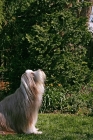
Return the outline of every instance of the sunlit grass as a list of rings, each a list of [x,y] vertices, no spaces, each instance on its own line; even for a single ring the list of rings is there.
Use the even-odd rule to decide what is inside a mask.
[[[21,134],[23,135],[18,135],[10,136],[12,135],[4,136],[0,136],[0,140],[93,140],[93,117],[80,116],[70,115],[53,114],[39,114],[39,116],[37,126],[43,133],[42,135],[27,135]]]

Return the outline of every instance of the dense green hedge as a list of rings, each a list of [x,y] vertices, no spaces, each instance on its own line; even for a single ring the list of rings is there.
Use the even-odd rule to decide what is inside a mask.
[[[44,97],[44,110],[53,110],[60,109],[64,112],[76,112],[80,106],[78,106],[79,98],[82,87],[86,87],[87,84],[90,88],[89,82],[90,84],[92,80],[92,69],[90,68],[90,64],[92,67],[92,62],[87,52],[89,51],[88,45],[91,39],[91,34],[88,32],[86,24],[87,20],[86,17],[77,17],[77,11],[84,6],[88,6],[88,3],[84,2],[77,3],[77,2],[73,0],[71,2],[68,0],[54,0],[50,1],[40,0],[26,0],[22,1],[22,0],[11,1],[7,2],[6,0],[3,3],[3,12],[4,10],[3,19],[1,34],[1,38],[0,42],[2,51],[3,49],[2,56],[2,60],[4,57],[4,66],[7,71],[5,78],[7,78],[10,85],[8,93],[9,94],[15,91],[18,87],[20,83],[20,78],[22,74],[27,69],[32,69],[32,70],[40,68],[44,70],[47,76],[46,87],[46,94]],[[53,89],[51,89],[51,84],[53,85]],[[84,102],[90,102],[90,98],[89,100]],[[72,6],[68,6],[72,3]],[[60,87],[56,85],[61,85]]]

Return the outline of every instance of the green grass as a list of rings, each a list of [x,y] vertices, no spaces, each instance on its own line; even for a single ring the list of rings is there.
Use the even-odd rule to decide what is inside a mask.
[[[39,116],[37,126],[43,133],[42,135],[32,135],[34,134],[28,135],[23,134],[19,135],[14,135],[0,136],[0,140],[93,140],[93,117],[81,116],[69,115],[53,114],[39,114]]]

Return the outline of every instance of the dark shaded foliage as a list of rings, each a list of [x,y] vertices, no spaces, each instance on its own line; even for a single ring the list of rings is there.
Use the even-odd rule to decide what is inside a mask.
[[[4,13],[3,15],[4,19],[2,24],[2,28],[0,37],[0,41],[2,53],[1,59],[3,59],[4,66],[7,71],[5,78],[8,78],[10,93],[8,90],[8,94],[12,93],[19,87],[20,83],[20,78],[22,74],[26,69],[30,69],[34,70],[39,68],[44,70],[47,76],[47,85],[53,84],[53,87],[58,88],[59,83],[65,96],[66,93],[69,95],[74,93],[76,96],[76,93],[80,92],[81,88],[92,81],[92,62],[87,52],[89,52],[88,47],[87,47],[91,39],[91,34],[88,32],[86,24],[87,20],[86,17],[77,16],[77,11],[85,5],[86,5],[86,2],[82,3],[82,2],[78,3],[74,0],[73,1],[57,0],[26,0],[6,1],[3,2],[3,9]],[[60,92],[57,89],[56,92]],[[49,104],[49,101],[46,102]],[[54,100],[52,105],[53,107]],[[76,105],[76,101],[72,101],[75,102]]]

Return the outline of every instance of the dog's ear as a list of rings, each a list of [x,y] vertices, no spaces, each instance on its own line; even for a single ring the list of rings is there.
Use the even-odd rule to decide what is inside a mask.
[[[35,84],[36,82],[36,76],[34,72],[31,72],[31,77],[33,80]]]
[[[31,72],[31,77],[34,77],[35,76],[34,72]]]
[[[25,71],[25,72],[29,77],[34,78],[34,72],[33,71],[28,69],[28,70]]]

